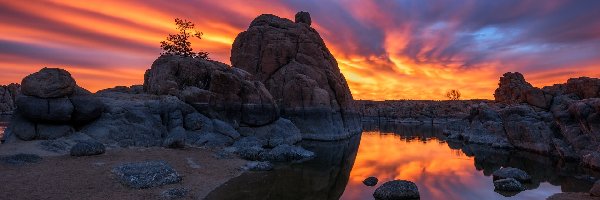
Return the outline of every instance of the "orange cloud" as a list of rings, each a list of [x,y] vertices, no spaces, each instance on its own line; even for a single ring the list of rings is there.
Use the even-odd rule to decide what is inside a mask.
[[[176,3],[163,1],[54,1],[32,0],[28,1],[0,1],[0,8],[0,60],[0,84],[19,82],[21,78],[44,67],[62,67],[71,69],[81,85],[93,91],[118,85],[142,84],[143,74],[160,52],[159,43],[167,34],[175,32],[173,19],[178,17],[193,21],[204,34],[203,40],[193,40],[193,49],[207,51],[213,59],[229,64],[231,44],[239,32],[245,30],[253,18],[263,13],[270,13],[292,19],[296,11],[303,10],[311,12],[314,28],[318,30],[336,59],[348,82],[355,99],[444,99],[446,90],[459,89],[464,99],[478,98],[491,99],[499,78],[505,71],[521,71],[533,85],[540,86],[563,82],[569,77],[586,76],[600,76],[598,66],[600,59],[597,34],[600,24],[556,23],[552,20],[560,22],[594,17],[593,13],[582,10],[593,6],[564,2],[541,5],[524,2],[503,2],[496,5],[480,2],[461,2],[460,8],[441,2],[431,4],[363,1],[348,3],[330,2],[260,1],[250,3],[246,1],[188,1]],[[502,16],[486,13],[489,8],[495,8]]]

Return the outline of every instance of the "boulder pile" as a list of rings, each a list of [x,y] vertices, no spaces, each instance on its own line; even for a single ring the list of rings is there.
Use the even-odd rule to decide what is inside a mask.
[[[16,97],[16,111],[5,136],[7,142],[37,140],[52,140],[52,144],[61,144],[60,152],[68,148],[73,156],[98,155],[111,148],[137,146],[160,146],[172,148],[183,148],[189,146],[232,147],[226,148],[228,153],[236,153],[251,160],[272,161],[301,161],[315,157],[314,153],[295,145],[303,139],[334,140],[347,138],[360,132],[360,120],[354,109],[352,96],[335,60],[316,31],[310,27],[311,19],[308,13],[300,12],[295,22],[272,15],[261,15],[252,22],[248,31],[240,33],[232,48],[232,66],[208,59],[175,55],[161,55],[144,74],[144,85],[122,86],[101,90],[94,94],[78,86],[70,73],[63,69],[45,68],[24,78],[21,84],[21,95]],[[264,36],[256,37],[259,32],[264,32]]]

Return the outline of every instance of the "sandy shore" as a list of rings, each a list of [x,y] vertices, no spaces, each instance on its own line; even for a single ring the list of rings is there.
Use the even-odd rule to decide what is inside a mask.
[[[167,189],[184,187],[190,189],[190,193],[186,199],[202,199],[211,191],[228,180],[241,174],[240,168],[247,162],[238,158],[226,159],[215,158],[213,150],[191,148],[178,150],[153,147],[153,148],[120,149],[108,150],[104,155],[85,157],[72,157],[67,155],[57,156],[45,156],[41,162],[19,166],[0,164],[0,199],[62,199],[142,199],[146,200],[153,199],[161,199],[160,193]],[[122,163],[141,161],[148,160],[165,160],[170,164],[184,177],[181,183],[168,185],[147,189],[131,189],[119,183],[110,171],[115,166]]]

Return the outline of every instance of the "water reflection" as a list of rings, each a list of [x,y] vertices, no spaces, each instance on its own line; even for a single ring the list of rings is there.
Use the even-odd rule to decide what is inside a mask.
[[[317,152],[318,157],[310,162],[288,166],[281,166],[273,172],[249,172],[230,181],[209,194],[208,199],[363,199],[373,199],[372,194],[377,187],[386,181],[397,179],[404,179],[412,181],[418,185],[422,199],[472,200],[489,199],[543,199],[557,192],[588,192],[599,173],[579,167],[577,163],[567,163],[547,157],[525,152],[491,149],[486,146],[476,145],[466,145],[461,142],[446,141],[438,128],[430,126],[395,124],[365,124],[362,136],[346,141],[333,143],[329,142],[304,142],[306,148]],[[501,167],[517,167],[529,173],[533,179],[532,183],[525,185],[528,190],[518,193],[498,193],[494,191],[491,173]],[[368,176],[376,176],[380,181],[376,187],[367,187],[361,182]]]
[[[320,199],[329,200],[339,199],[348,183],[350,172],[353,166],[360,140],[360,134],[348,140],[335,142],[303,141],[302,146],[307,149],[315,152],[318,156],[314,159],[301,164],[295,164],[283,166],[278,166],[275,171],[269,172],[249,172],[233,179],[216,189],[207,196],[206,199],[224,200],[231,199],[253,199],[278,200],[282,199],[291,200],[297,199],[308,200]]]

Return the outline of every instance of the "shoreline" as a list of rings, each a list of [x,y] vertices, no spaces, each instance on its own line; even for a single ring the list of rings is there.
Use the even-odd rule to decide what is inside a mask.
[[[84,157],[73,157],[68,155],[50,156],[42,156],[42,160],[38,163],[30,163],[18,166],[0,163],[0,170],[2,174],[0,180],[4,185],[0,189],[0,198],[5,199],[145,199],[163,199],[160,193],[165,190],[175,188],[185,188],[189,190],[188,195],[181,199],[202,199],[209,193],[229,180],[240,175],[245,171],[240,168],[248,162],[235,157],[229,158],[217,158],[215,155],[216,149],[189,148],[181,149],[171,149],[155,147],[146,148],[110,149],[101,155]],[[141,190],[129,188],[119,182],[111,171],[114,166],[124,163],[147,161],[152,160],[165,160],[184,178],[180,183],[165,185]],[[5,148],[0,148],[4,154]]]

